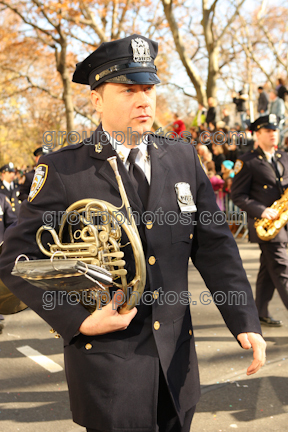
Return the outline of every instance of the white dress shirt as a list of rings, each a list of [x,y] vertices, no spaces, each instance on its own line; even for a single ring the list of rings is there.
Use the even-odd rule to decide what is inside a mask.
[[[151,167],[150,158],[148,154],[147,144],[147,140],[146,136],[140,144],[136,146],[139,150],[136,158],[135,163],[141,168],[145,175],[149,184],[150,184],[151,180]],[[120,158],[128,171],[129,169],[130,163],[128,162],[128,158],[130,151],[133,147],[126,147],[114,139],[108,133],[106,134],[109,139],[112,146],[117,153]]]

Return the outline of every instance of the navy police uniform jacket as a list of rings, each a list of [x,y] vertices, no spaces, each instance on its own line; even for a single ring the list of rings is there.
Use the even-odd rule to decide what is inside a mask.
[[[231,194],[231,198],[236,205],[241,209],[247,212],[248,217],[249,241],[256,243],[265,243],[265,240],[260,240],[256,233],[254,225],[255,221],[260,218],[263,211],[281,197],[281,192],[277,183],[276,174],[272,166],[266,159],[265,154],[261,148],[243,154],[235,163],[235,175],[232,186]],[[280,180],[283,191],[288,187],[288,153],[277,150],[275,153],[276,160],[283,166],[283,172]],[[285,226],[271,242],[287,242],[288,239],[286,227]]]
[[[19,187],[14,181],[14,189],[12,190],[8,190],[5,186],[1,180],[0,182],[0,193],[6,195],[9,200],[11,203],[12,207],[12,211],[16,213],[17,217],[18,216],[20,208],[21,202],[19,198]]]
[[[4,233],[6,229],[10,225],[17,220],[17,218],[14,212],[12,211],[12,207],[10,202],[6,196],[0,193],[0,246],[4,240]]]
[[[138,312],[126,330],[97,336],[76,335],[80,325],[90,313],[80,304],[72,305],[65,301],[48,310],[44,310],[41,290],[18,278],[10,275],[15,259],[22,252],[32,259],[43,258],[35,241],[35,233],[43,223],[43,212],[62,212],[75,201],[86,198],[93,198],[107,201],[117,207],[122,204],[116,180],[107,158],[116,154],[110,144],[103,146],[102,151],[96,152],[92,140],[64,148],[57,152],[41,157],[38,173],[42,170],[45,180],[41,187],[31,188],[30,198],[22,204],[17,227],[8,230],[8,238],[0,262],[3,281],[12,291],[52,326],[63,337],[66,375],[69,389],[71,407],[74,421],[84,426],[107,431],[154,432],[156,428],[159,369],[160,363],[181,423],[186,412],[197,403],[200,394],[198,370],[189,305],[189,301],[179,301],[181,295],[187,300],[188,280],[188,263],[190,256],[212,293],[219,291],[246,291],[248,304],[240,306],[224,304],[218,307],[228,327],[234,336],[246,331],[261,333],[258,317],[249,283],[242,265],[236,244],[226,223],[222,225],[207,222],[207,215],[219,212],[212,187],[200,163],[193,145],[177,142],[164,143],[162,138],[150,134],[148,144],[152,171],[148,206],[147,210],[151,215],[160,209],[166,214],[177,215],[170,224],[156,217],[152,225],[139,230],[146,251],[147,273],[147,288],[156,300],[149,305],[142,302],[137,306]],[[190,220],[180,212],[174,187],[177,182],[189,183],[197,209]],[[119,169],[132,209],[141,213],[141,202],[130,180],[129,174],[117,155]],[[164,303],[163,296],[156,294],[174,292],[178,299],[174,304]],[[52,240],[47,232],[47,237],[43,236],[44,243]],[[200,222],[201,214],[206,214],[205,223]]]

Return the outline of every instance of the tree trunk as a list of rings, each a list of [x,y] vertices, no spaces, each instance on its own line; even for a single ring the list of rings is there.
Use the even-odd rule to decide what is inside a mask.
[[[62,80],[63,86],[63,92],[62,96],[65,107],[66,123],[66,130],[67,136],[69,132],[74,131],[74,108],[72,94],[71,83],[71,79],[68,71],[66,62],[67,52],[67,42],[66,38],[61,34],[61,39],[60,43],[61,47],[60,55],[56,48],[55,50],[56,62],[57,66],[57,70],[60,74]],[[60,34],[60,28],[59,31]]]
[[[204,83],[197,71],[196,68],[187,54],[184,46],[182,40],[181,36],[178,29],[178,26],[175,20],[172,10],[172,0],[161,0],[164,8],[164,12],[170,28],[174,41],[177,51],[189,77],[194,86],[197,96],[197,101],[207,107],[207,100],[205,88]]]

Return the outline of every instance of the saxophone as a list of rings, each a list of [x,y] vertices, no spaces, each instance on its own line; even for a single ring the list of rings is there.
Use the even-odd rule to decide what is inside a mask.
[[[257,235],[261,240],[268,241],[273,239],[288,222],[288,187],[284,192],[280,199],[275,201],[270,208],[277,210],[279,214],[278,218],[273,220],[269,220],[266,218],[258,219],[254,224],[256,231]]]

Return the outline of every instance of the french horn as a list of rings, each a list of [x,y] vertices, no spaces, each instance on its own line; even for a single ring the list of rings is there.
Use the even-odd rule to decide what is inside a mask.
[[[117,208],[110,203],[97,199],[85,199],[77,201],[68,207],[62,217],[58,235],[55,229],[44,225],[40,227],[36,234],[36,241],[42,253],[56,262],[60,259],[78,259],[87,264],[93,264],[109,271],[113,279],[113,286],[119,288],[123,291],[125,300],[118,313],[126,313],[138,303],[144,290],[146,281],[146,264],[141,239],[132,212],[129,211],[130,207],[129,201],[118,169],[116,157],[115,156],[108,159],[116,177],[122,202],[121,208]],[[124,253],[121,249],[128,245],[121,245],[122,233],[122,228],[125,232],[132,248],[135,264],[135,276],[128,282],[125,266]],[[82,303],[91,313],[98,307],[95,292],[99,291],[99,286],[92,289],[85,290],[86,300],[88,294],[88,302]],[[42,241],[43,232],[49,232],[55,244],[48,243],[49,249],[45,248]],[[129,220],[122,215],[121,224],[116,216],[125,205]],[[67,231],[70,242],[64,244],[64,238]],[[100,287],[108,294],[110,288]],[[77,229],[75,229],[77,219]]]

